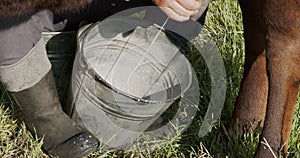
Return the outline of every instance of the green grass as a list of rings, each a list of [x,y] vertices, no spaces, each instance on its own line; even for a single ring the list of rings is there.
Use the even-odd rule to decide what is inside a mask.
[[[1,137],[0,144],[0,157],[5,158],[19,157],[22,158],[22,157],[26,158],[33,157],[31,158],[44,157],[48,157],[41,151],[42,141],[42,140],[32,136],[26,129],[24,123],[19,123],[14,119],[12,118],[12,114],[11,109],[7,108],[2,103],[0,106],[0,139]]]
[[[205,34],[212,38],[216,43],[221,53],[226,70],[227,78],[227,85],[226,98],[223,110],[220,117],[213,127],[211,132],[204,137],[199,138],[198,133],[204,114],[210,101],[210,82],[209,72],[202,58],[199,54],[192,54],[194,68],[199,79],[201,102],[198,108],[198,112],[196,117],[192,124],[184,134],[180,135],[178,134],[172,142],[168,139],[160,142],[155,142],[156,145],[161,145],[162,147],[157,149],[147,150],[137,154],[133,151],[121,151],[111,150],[104,152],[99,150],[88,157],[107,157],[111,158],[118,157],[155,157],[157,158],[178,157],[182,158],[187,157],[212,157],[221,158],[225,157],[242,158],[252,157],[255,151],[259,138],[258,133],[246,133],[240,140],[238,135],[227,134],[226,126],[230,120],[234,103],[238,92],[243,70],[244,50],[242,18],[240,9],[236,0],[219,0],[211,3],[204,30]],[[10,103],[2,99],[0,106],[0,157],[47,157],[41,150],[42,140],[33,137],[26,131],[23,123],[19,121],[18,116],[19,112],[17,108],[10,106]],[[289,145],[289,157],[299,157],[300,153],[300,125],[299,100],[293,122],[293,128]]]

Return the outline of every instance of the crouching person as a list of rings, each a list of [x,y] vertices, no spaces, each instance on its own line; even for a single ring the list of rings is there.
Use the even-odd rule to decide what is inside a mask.
[[[44,141],[43,148],[45,152],[51,155],[65,158],[70,157],[81,157],[86,155],[97,149],[99,143],[97,139],[85,129],[79,126],[67,115],[63,111],[59,100],[49,59],[46,52],[45,43],[41,37],[42,31],[57,31],[63,27],[63,23],[53,24],[53,13],[49,10],[44,10],[33,14],[23,15],[17,18],[1,18],[0,23],[0,78],[6,88],[14,98],[17,103],[21,108],[24,121],[27,127],[32,134],[37,134],[38,137],[44,137]]]
[[[21,108],[24,121],[29,131],[33,134],[44,138],[43,149],[47,154],[64,158],[84,157],[97,149],[99,145],[99,141],[88,131],[84,128],[78,125],[63,111],[60,103],[55,85],[51,64],[47,56],[45,45],[45,41],[41,38],[42,32],[56,31],[60,31],[65,28],[67,21],[54,22],[54,12],[59,13],[63,13],[76,11],[78,13],[83,13],[88,10],[84,7],[93,0],[51,0],[47,1],[41,0],[25,0],[21,1],[3,0],[0,3],[0,80],[4,85],[6,89],[14,98],[17,103]],[[207,3],[199,3],[202,1],[190,0],[180,0],[182,3],[175,1],[154,0],[154,4],[151,0],[144,0],[146,5],[156,4],[171,18],[178,21],[184,21],[189,19],[190,17],[199,18],[203,11],[207,7]],[[131,4],[137,3],[142,6],[142,1],[131,2]],[[98,7],[103,2],[95,1],[98,5],[93,8]],[[136,7],[136,4],[131,7]]]

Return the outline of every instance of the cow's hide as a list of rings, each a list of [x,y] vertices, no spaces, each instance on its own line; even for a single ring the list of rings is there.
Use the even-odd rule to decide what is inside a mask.
[[[17,16],[21,16],[27,14],[33,13],[43,9],[49,9],[59,14],[62,13],[72,12],[77,11],[81,8],[85,7],[85,6],[93,1],[94,0],[1,0],[0,3],[0,18],[3,18]]]

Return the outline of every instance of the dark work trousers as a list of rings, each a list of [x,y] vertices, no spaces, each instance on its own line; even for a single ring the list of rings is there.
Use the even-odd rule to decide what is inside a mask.
[[[23,58],[34,46],[38,42],[41,37],[42,32],[57,31],[64,31],[77,30],[82,22],[89,23],[93,23],[104,19],[112,15],[117,13],[128,9],[133,8],[144,6],[155,6],[151,0],[100,0],[95,1],[79,11],[75,13],[67,13],[63,15],[55,15],[52,11],[48,10],[43,10],[39,12],[32,14],[25,15],[20,17],[13,17],[4,19],[0,19],[0,66],[5,66],[13,64],[17,62]],[[166,18],[163,12],[159,11],[156,11],[152,14],[151,11],[146,11],[145,17],[149,17],[148,19],[153,21],[161,25]],[[205,17],[206,11],[198,21],[203,25],[204,23]],[[169,20],[171,24],[180,26],[180,24],[175,21]],[[201,28],[199,27],[193,29],[193,32],[199,32]],[[190,30],[188,29],[182,29],[182,27],[178,30]],[[156,14],[154,17],[150,15]]]

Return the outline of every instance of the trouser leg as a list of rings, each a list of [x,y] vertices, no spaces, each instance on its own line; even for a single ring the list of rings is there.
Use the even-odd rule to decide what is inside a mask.
[[[103,1],[95,1],[93,4],[78,12],[71,14],[62,15],[57,17],[58,20],[64,19],[68,19],[68,23],[65,30],[77,30],[81,21],[85,21],[88,23],[93,23],[104,19],[112,15],[129,9],[146,6],[156,6],[151,0],[132,0],[128,1],[124,0],[105,0]],[[190,39],[194,38],[199,33],[204,23],[207,10],[206,8],[201,17],[197,20],[197,24],[191,20],[181,23],[182,22],[177,22],[173,20],[169,20],[168,25],[167,23],[166,28],[175,28],[177,33],[181,34],[182,33],[184,37],[188,37]],[[156,9],[147,9],[144,19],[148,20],[157,24],[162,25],[166,18],[166,16],[157,6]],[[126,12],[129,13],[131,12]]]
[[[65,26],[65,22],[63,21],[53,25],[53,13],[49,10],[45,10],[32,15],[25,15],[21,17],[15,18],[4,19],[0,19],[0,42],[1,40],[0,47],[0,66],[11,65],[22,59],[33,47],[40,40],[42,32],[62,30]]]
[[[82,21],[84,21],[87,23],[94,23],[102,20],[114,14],[120,13],[119,15],[127,16],[135,12],[139,12],[146,8],[145,14],[143,18],[146,20],[159,25],[162,26],[165,21],[166,21],[167,17],[151,0],[132,0],[128,1],[122,0],[109,0],[111,1],[105,0],[107,1],[97,1],[92,5],[91,5],[77,13],[60,16],[57,16],[57,19],[69,19],[66,27],[64,30],[68,31],[73,30],[78,30]],[[205,20],[206,15],[208,8],[208,3],[206,3],[203,8],[201,12],[203,12],[199,19],[196,21],[190,20],[183,22],[177,22],[171,19],[169,19],[167,24],[165,25],[164,29],[177,33],[175,34],[171,33],[170,39],[171,37],[176,44],[180,46],[185,52],[189,50],[188,45],[187,46],[188,41],[194,38],[199,34],[203,27]]]
[[[44,10],[33,15],[29,16],[24,19],[6,19],[1,21],[5,21],[8,23],[0,23],[6,26],[1,26],[0,33],[2,40],[0,47],[0,52],[1,58],[0,65],[0,80],[8,91],[15,99],[17,103],[21,108],[25,123],[31,133],[40,137],[44,137],[43,149],[48,153],[55,156],[64,157],[81,157],[86,155],[95,150],[98,146],[98,142],[96,138],[92,136],[89,132],[79,126],[63,112],[59,101],[53,75],[51,69],[51,65],[47,57],[46,48],[46,44],[41,37],[42,31],[55,31],[64,25],[53,25],[53,16],[52,12],[48,10]],[[14,20],[18,22],[13,23]]]

